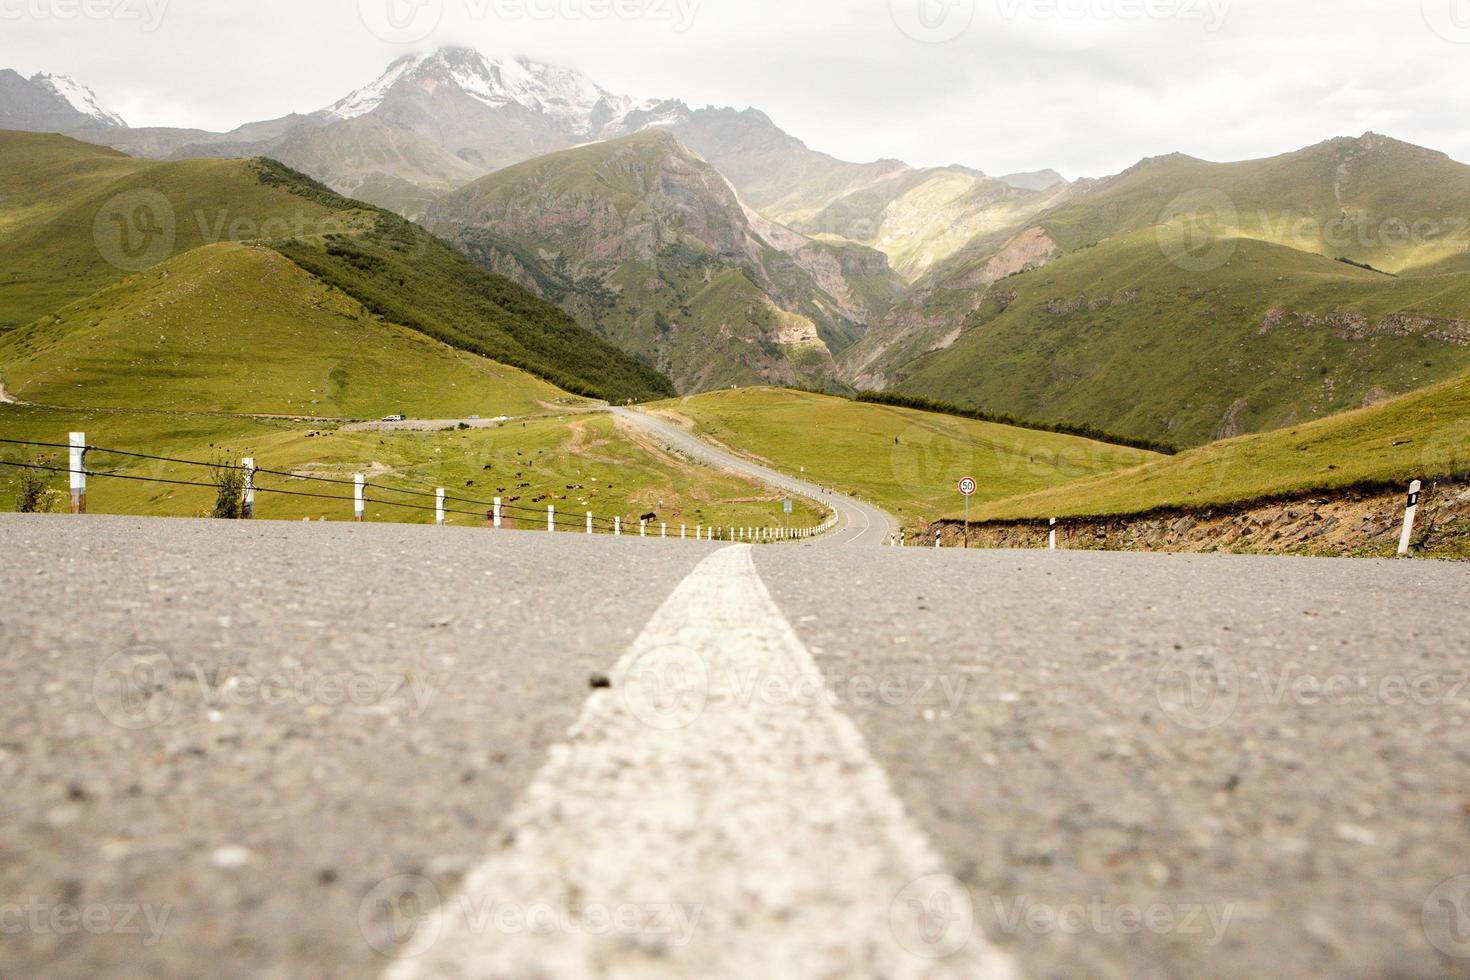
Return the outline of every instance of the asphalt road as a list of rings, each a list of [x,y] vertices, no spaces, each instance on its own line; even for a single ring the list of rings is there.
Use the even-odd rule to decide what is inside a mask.
[[[850,546],[875,547],[886,546],[899,528],[898,522],[886,512],[870,504],[836,493],[817,484],[792,477],[705,442],[673,422],[633,409],[614,407],[609,410],[616,416],[647,431],[682,453],[705,463],[745,475],[817,502],[833,511],[837,522],[833,529],[820,538],[822,546]]]
[[[1470,567],[1437,563],[888,549],[855,566],[851,550],[811,542],[769,548],[474,529],[0,516],[0,975],[45,977],[832,976],[932,977],[1470,976],[1470,657]]]

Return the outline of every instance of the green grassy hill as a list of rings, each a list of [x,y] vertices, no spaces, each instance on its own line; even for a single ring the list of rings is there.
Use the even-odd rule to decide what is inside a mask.
[[[908,524],[949,514],[961,501],[957,486],[968,475],[979,483],[976,504],[1138,465],[1159,458],[1156,454],[1075,437],[788,390],[759,388],[711,393],[656,404],[650,407],[690,420],[699,433],[780,469],[877,503]]]
[[[1210,445],[1123,473],[1103,476],[987,504],[977,511],[986,520],[1034,519],[1139,514],[1158,510],[1203,509],[1348,488],[1403,487],[1413,480],[1470,475],[1470,378],[1463,377],[1374,406],[1276,431],[1250,435]]]
[[[1219,164],[1176,154],[1148,160],[1050,212],[1036,221],[1067,251],[1168,221],[1191,220],[1209,227],[1212,234],[1252,238],[1334,258],[1345,257],[1395,273],[1470,271],[1470,168],[1441,153],[1370,133],[1360,138],[1337,138],[1299,151],[1261,160]]]
[[[162,162],[133,159],[117,152],[55,135],[0,132],[0,259],[0,329],[21,325],[87,296],[125,276],[202,245],[226,241],[314,234],[363,226],[368,216],[343,199],[321,200],[292,193],[263,179],[268,169],[261,161],[213,160]]]
[[[660,129],[556,153],[494,173],[439,201],[429,211],[429,224],[484,267],[510,275],[566,309],[591,330],[670,376],[682,392],[753,383],[821,385],[835,373],[834,355],[861,333],[860,317],[873,306],[891,302],[893,283],[886,298],[881,255],[827,247],[749,216],[723,176]]]
[[[359,418],[374,418],[402,412],[417,418],[521,416],[579,400],[528,374],[450,347],[414,331],[385,322],[268,247],[222,244],[193,249],[32,324],[0,335],[0,370],[12,397],[37,404]]]
[[[351,296],[372,314],[463,350],[524,370],[571,392],[618,401],[670,395],[673,387],[656,372],[582,329],[565,313],[509,281],[481,270],[453,249],[395,215],[344,198],[271,160],[162,163],[134,160],[112,151],[56,136],[0,133],[0,154],[8,163],[0,180],[0,326],[17,326],[57,311],[135,273],[203,245],[236,240],[265,242],[322,282]],[[249,308],[239,309],[243,329],[249,329]]]
[[[1221,164],[1175,155],[1150,159],[1115,177],[1073,186],[1059,205],[1016,225],[981,234],[932,269],[843,359],[843,378],[856,386],[887,388],[1035,420],[1080,422],[1131,435],[1188,445],[1319,417],[1450,377],[1467,364],[1461,352],[1470,315],[1470,168],[1436,152],[1369,133],[1357,139],[1337,139],[1269,159]]]
[[[1046,267],[998,282],[954,346],[913,362],[899,374],[898,391],[1042,422],[1088,423],[1118,434],[1187,446],[1330,415],[1455,376],[1470,367],[1470,274],[1398,279],[1307,253],[1251,240],[1216,240],[1213,244],[1233,250],[1229,261],[1214,270],[1188,271],[1164,259],[1165,248],[1184,244],[1181,231],[1148,229],[1071,254]]]

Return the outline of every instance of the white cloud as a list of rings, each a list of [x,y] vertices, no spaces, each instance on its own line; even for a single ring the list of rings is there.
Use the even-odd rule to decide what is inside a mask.
[[[611,89],[635,95],[680,97],[694,104],[756,106],[814,147],[851,159],[898,157],[920,164],[963,163],[995,173],[1054,166],[1072,177],[1116,172],[1144,156],[1180,151],[1218,160],[1259,157],[1372,128],[1470,160],[1470,132],[1458,123],[1470,95],[1469,48],[1430,28],[1434,6],[1464,0],[443,0],[443,17],[416,48],[463,42],[497,54],[523,53],[580,68]],[[374,77],[405,48],[373,37],[358,14],[358,2],[411,6],[440,0],[336,0],[168,1],[155,30],[127,17],[62,19],[54,14],[74,0],[0,0],[0,67],[73,74],[135,125],[183,125],[217,129],[329,104]],[[970,17],[957,38],[941,44],[914,40],[915,24],[940,25],[935,37],[957,33],[944,14]],[[142,0],[111,0],[111,9],[145,8]]]

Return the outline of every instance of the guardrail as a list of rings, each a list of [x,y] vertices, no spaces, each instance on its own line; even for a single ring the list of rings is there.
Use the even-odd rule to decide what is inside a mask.
[[[88,467],[88,456],[94,454],[204,469],[217,476],[221,471],[239,470],[239,519],[254,519],[257,493],[329,501],[351,504],[354,521],[365,522],[367,505],[433,513],[436,525],[444,526],[449,515],[480,517],[492,528],[505,529],[508,520],[533,522],[537,527],[544,518],[546,532],[562,531],[619,536],[635,534],[631,520],[625,525],[622,517],[601,518],[589,511],[583,516],[558,515],[554,504],[544,510],[508,503],[498,496],[489,501],[448,494],[445,488],[416,489],[378,485],[359,472],[351,481],[257,467],[256,459],[246,458],[237,464],[183,459],[89,445],[83,433],[72,433],[66,444],[0,438],[0,444],[69,451],[69,466],[63,467],[43,463],[0,460],[0,467],[69,475],[72,514],[87,514],[87,479],[110,479],[220,491],[222,484],[218,479],[207,482],[104,471]],[[815,527],[751,526],[697,526],[679,525],[677,539],[772,544],[812,538],[835,526],[835,516]],[[261,477],[332,487],[352,487],[352,496],[261,484]],[[669,523],[640,518],[635,532],[641,539],[653,535],[664,541],[673,538]],[[383,499],[390,493],[409,499]]]

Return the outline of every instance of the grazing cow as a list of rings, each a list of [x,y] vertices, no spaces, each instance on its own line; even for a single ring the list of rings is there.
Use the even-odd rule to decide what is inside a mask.
[[[650,524],[656,522],[658,514],[654,513],[649,513],[640,517],[640,521]]]

